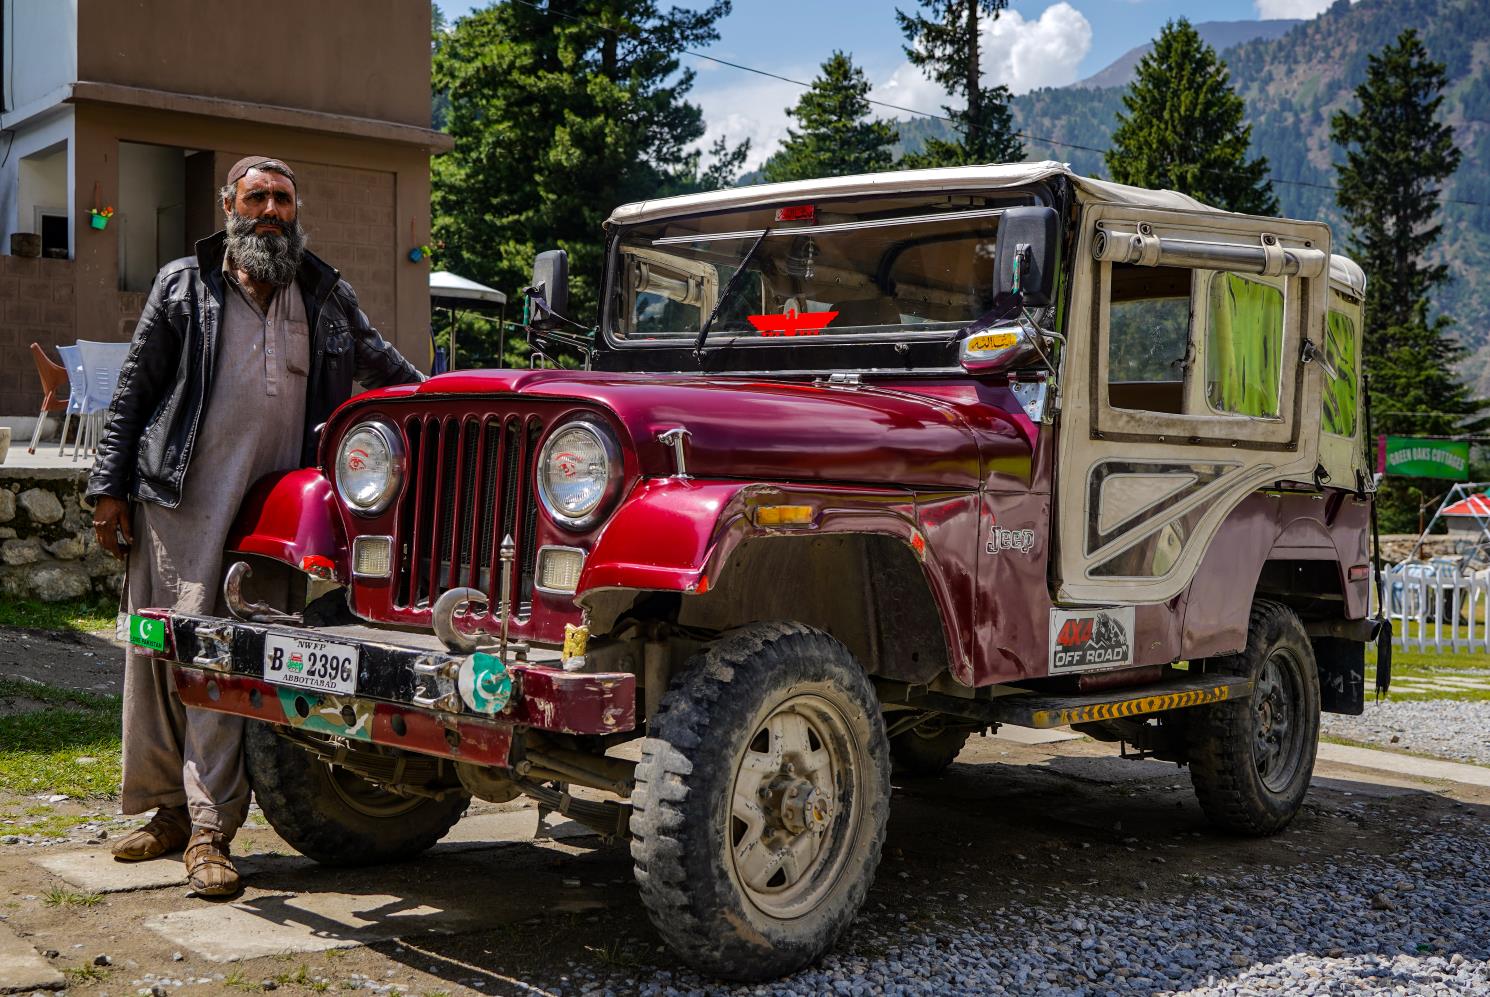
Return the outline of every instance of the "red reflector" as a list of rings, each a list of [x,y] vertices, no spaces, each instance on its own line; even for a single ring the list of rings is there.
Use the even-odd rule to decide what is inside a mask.
[[[300,566],[301,570],[316,577],[329,580],[335,577],[335,565],[331,558],[323,555],[312,555],[303,556]]]
[[[815,205],[796,205],[777,209],[774,220],[778,222],[791,221],[815,221]]]
[[[1363,581],[1368,579],[1370,574],[1370,565],[1362,564],[1351,566],[1348,570],[1348,577],[1349,581],[1354,582]]]

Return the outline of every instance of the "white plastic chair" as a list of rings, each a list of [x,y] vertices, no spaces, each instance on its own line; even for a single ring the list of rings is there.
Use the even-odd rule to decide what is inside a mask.
[[[109,343],[79,340],[77,344],[81,356],[85,380],[85,391],[82,408],[88,427],[86,448],[88,452],[96,451],[107,414],[110,408],[122,365],[127,356],[130,343]],[[73,460],[77,460],[77,448],[75,447]]]
[[[79,437],[83,435],[83,407],[86,396],[87,385],[80,348],[76,345],[71,346],[59,345],[57,349],[68,375],[70,392],[59,440],[58,457],[62,456],[65,449],[66,434],[71,418],[75,415],[80,416]],[[75,445],[74,460],[77,452]]]

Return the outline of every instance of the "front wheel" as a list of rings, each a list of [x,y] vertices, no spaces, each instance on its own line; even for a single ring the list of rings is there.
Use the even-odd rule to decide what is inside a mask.
[[[890,792],[889,758],[879,704],[863,669],[841,643],[821,631],[794,623],[767,623],[741,628],[695,655],[674,680],[650,726],[636,773],[631,824],[634,867],[643,902],[658,932],[680,956],[700,971],[725,979],[752,981],[775,978],[812,962],[830,948],[861,906],[881,856]]]
[[[430,795],[404,795],[368,780],[348,768],[326,762],[305,747],[278,732],[275,725],[251,721],[245,725],[245,761],[253,792],[271,827],[296,850],[322,864],[341,867],[370,865],[410,858],[428,849],[450,830],[466,810],[470,799],[462,790],[433,787],[436,761],[423,756],[406,756],[400,779]],[[393,770],[395,759],[379,756]]]
[[[1246,647],[1241,653],[1205,660],[1205,671],[1250,677],[1255,682],[1249,699],[1195,708],[1186,727],[1192,782],[1204,812],[1213,823],[1226,830],[1246,835],[1267,835],[1282,830],[1296,815],[1310,783],[1316,756],[1320,724],[1320,695],[1316,662],[1312,646],[1297,616],[1285,605],[1259,600],[1253,604]]]

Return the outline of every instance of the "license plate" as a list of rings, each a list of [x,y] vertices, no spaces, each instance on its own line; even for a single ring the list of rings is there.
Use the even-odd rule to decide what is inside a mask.
[[[354,645],[272,634],[265,636],[263,675],[265,680],[276,684],[338,694],[354,694],[356,689],[360,650]]]

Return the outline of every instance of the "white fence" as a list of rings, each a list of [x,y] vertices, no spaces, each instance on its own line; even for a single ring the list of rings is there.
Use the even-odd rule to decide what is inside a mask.
[[[1470,576],[1460,574],[1454,566],[1429,562],[1410,562],[1383,569],[1382,575],[1387,603],[1386,611],[1393,624],[1393,646],[1409,649],[1469,653],[1490,653],[1490,629],[1487,625],[1487,607],[1490,603],[1490,572],[1482,571]]]

